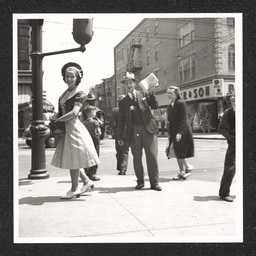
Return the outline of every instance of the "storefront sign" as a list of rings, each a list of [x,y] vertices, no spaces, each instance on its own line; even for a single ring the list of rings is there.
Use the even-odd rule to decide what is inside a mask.
[[[210,97],[210,86],[208,85],[206,86],[202,86],[189,89],[181,91],[182,95],[182,98],[186,101],[190,101],[194,100],[207,98]]]

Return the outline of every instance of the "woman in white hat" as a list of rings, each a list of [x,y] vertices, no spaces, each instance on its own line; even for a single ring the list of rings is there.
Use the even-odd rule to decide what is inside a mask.
[[[79,112],[82,106],[83,101],[86,100],[86,96],[84,92],[78,90],[78,86],[83,76],[83,72],[81,66],[76,63],[66,63],[61,70],[64,82],[68,85],[68,89],[59,97],[59,112],[51,118],[57,123],[61,123],[65,124],[65,132],[61,137],[59,141],[51,163],[54,166],[64,169],[70,169],[71,183],[71,188],[64,196],[60,197],[64,199],[69,199],[73,197],[78,197],[90,187],[93,187],[93,182],[85,175],[83,167],[84,168],[90,167],[99,164],[99,159],[90,135],[85,127],[78,117]],[[83,185],[81,189],[78,188],[79,174],[83,182]]]

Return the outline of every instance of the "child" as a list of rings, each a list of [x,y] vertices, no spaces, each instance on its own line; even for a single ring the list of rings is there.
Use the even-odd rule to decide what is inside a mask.
[[[83,123],[87,129],[90,134],[94,144],[96,151],[99,157],[99,151],[100,137],[101,133],[100,124],[96,116],[96,109],[94,106],[90,106],[90,105],[85,108],[84,113],[86,114],[87,118]],[[85,171],[89,178],[90,179],[92,180],[93,178],[94,173],[97,169],[98,166],[96,165],[89,168],[85,168]]]

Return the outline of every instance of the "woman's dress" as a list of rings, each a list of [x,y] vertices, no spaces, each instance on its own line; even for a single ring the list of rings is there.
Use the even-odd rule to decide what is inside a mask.
[[[193,136],[190,125],[189,125],[188,121],[187,110],[187,106],[184,100],[180,99],[176,99],[172,107],[172,104],[169,105],[167,110],[168,114],[169,127],[170,145],[173,141],[174,152],[175,151],[176,158],[181,159],[192,157],[194,157],[194,143]],[[181,133],[181,140],[177,143],[176,138],[177,133]]]
[[[99,164],[99,159],[89,132],[80,120],[78,116],[65,122],[65,133],[61,135],[55,152],[53,156],[51,164],[56,167],[64,169],[74,169],[87,168]],[[74,91],[70,92],[67,90],[60,96],[59,103],[59,117],[72,110],[74,106],[78,104],[82,106],[81,90],[79,93],[76,88]]]

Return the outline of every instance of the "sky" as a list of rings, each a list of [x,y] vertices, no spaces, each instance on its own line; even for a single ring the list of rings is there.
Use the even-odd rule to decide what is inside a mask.
[[[84,15],[83,18],[93,18],[93,37],[89,44],[86,45],[86,52],[81,52],[67,53],[43,57],[43,69],[44,73],[43,78],[43,90],[46,91],[46,98],[55,106],[55,110],[57,110],[58,98],[60,95],[67,87],[62,78],[61,73],[61,69],[64,64],[71,61],[76,62],[82,66],[84,72],[84,76],[78,88],[88,93],[90,87],[95,85],[101,83],[103,78],[110,78],[114,73],[114,48],[131,30],[135,28],[144,17],[140,14],[136,15],[119,15],[111,14],[91,15],[89,16]],[[78,16],[70,15],[46,15],[44,18],[42,38],[42,53],[76,48],[81,46],[74,41],[72,33],[73,27],[73,18]]]

